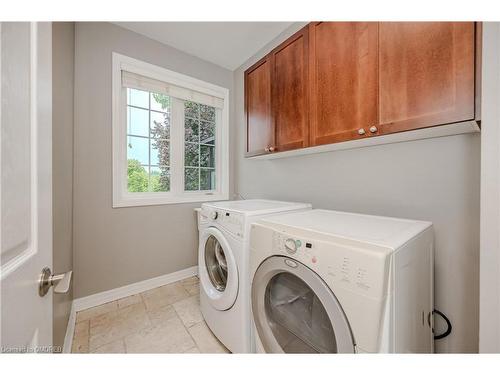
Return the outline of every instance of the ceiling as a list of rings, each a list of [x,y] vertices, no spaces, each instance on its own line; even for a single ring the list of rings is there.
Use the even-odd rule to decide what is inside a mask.
[[[235,70],[264,46],[292,24],[291,22],[117,22],[115,24],[195,56],[230,70]]]

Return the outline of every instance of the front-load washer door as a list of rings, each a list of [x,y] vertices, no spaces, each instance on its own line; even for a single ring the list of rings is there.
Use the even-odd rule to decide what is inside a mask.
[[[273,256],[263,261],[255,273],[252,285],[252,308],[254,321],[261,343],[267,353],[354,353],[354,341],[348,321],[337,299],[331,290],[317,274],[302,263],[284,256]]]
[[[208,298],[211,305],[218,310],[226,310],[232,307],[236,300],[238,292],[238,270],[234,255],[228,242],[220,230],[210,227],[203,231],[199,246],[199,268],[200,284]]]

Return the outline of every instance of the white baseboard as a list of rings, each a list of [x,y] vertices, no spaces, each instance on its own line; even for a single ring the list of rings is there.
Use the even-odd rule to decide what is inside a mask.
[[[109,302],[143,292],[163,285],[171,283],[190,277],[197,275],[198,271],[198,266],[195,266],[168,274],[124,286],[99,293],[76,299],[73,302],[74,311],[76,312],[90,308]]]
[[[76,312],[74,306],[74,300],[71,305],[71,309],[69,317],[65,336],[64,341],[62,353],[71,353],[72,345],[74,334],[76,319]]]

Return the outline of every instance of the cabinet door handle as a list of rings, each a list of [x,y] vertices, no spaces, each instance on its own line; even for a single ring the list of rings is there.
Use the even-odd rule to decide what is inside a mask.
[[[375,126],[371,126],[370,129],[369,129],[371,133],[376,133],[378,130],[379,129]]]
[[[366,133],[364,129],[363,128],[359,128],[361,129],[358,129],[358,134],[360,135],[364,135]]]

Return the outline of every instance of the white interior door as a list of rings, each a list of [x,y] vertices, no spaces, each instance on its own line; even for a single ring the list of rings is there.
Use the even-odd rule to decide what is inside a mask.
[[[52,291],[40,298],[38,290],[39,278],[43,267],[52,265],[52,205],[51,142],[52,116],[51,65],[51,23],[2,22],[0,26],[1,44],[1,87],[0,96],[1,100],[0,169],[1,174],[0,193],[1,228],[0,233],[1,242],[0,347],[3,352],[50,351],[52,343]]]

